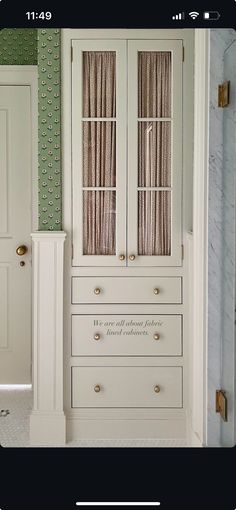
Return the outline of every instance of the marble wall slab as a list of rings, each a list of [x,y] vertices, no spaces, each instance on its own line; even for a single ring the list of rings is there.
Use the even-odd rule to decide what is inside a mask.
[[[208,446],[220,445],[224,437],[224,442],[229,444],[229,437],[232,433],[232,414],[229,422],[223,428],[219,415],[215,413],[215,391],[224,384],[232,389],[232,358],[234,351],[234,314],[235,262],[234,250],[235,242],[235,230],[234,225],[235,205],[234,186],[232,185],[236,171],[236,159],[233,155],[235,150],[236,138],[235,128],[229,136],[232,125],[236,120],[236,107],[231,106],[232,112],[226,129],[225,118],[225,108],[218,108],[218,85],[226,79],[231,79],[225,76],[225,59],[226,51],[236,38],[236,32],[231,29],[212,29],[210,37],[210,128],[209,151],[209,184],[208,243],[208,416],[207,420],[208,426]],[[228,374],[227,381],[222,377],[225,372],[224,359],[228,361]],[[234,46],[234,59],[231,63],[231,69],[235,68],[236,54],[236,46]],[[231,77],[233,86],[236,86],[236,75]]]

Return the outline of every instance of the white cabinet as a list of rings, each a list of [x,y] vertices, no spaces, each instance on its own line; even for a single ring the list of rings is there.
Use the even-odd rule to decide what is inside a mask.
[[[178,303],[182,303],[182,291],[181,278],[169,277],[124,277],[72,277],[72,304],[92,303],[96,304],[105,303],[150,303],[155,304]]]
[[[182,169],[182,41],[142,40],[115,41],[111,40],[73,40],[72,88],[72,144],[73,186],[72,190],[73,208],[73,265],[88,266],[180,266],[182,236],[181,217]]]
[[[72,315],[72,356],[133,356],[135,352],[135,356],[182,356],[182,315],[137,315],[133,314],[120,317],[119,315],[97,315]]]
[[[71,438],[88,437],[119,437],[119,423],[122,419],[122,437],[136,437],[139,433],[146,437],[158,437],[159,432],[165,437],[183,437],[185,432],[186,398],[186,335],[188,319],[188,304],[186,298],[186,268],[182,248],[189,207],[187,199],[190,179],[187,175],[186,162],[191,163],[191,157],[186,158],[186,146],[191,147],[191,116],[188,111],[191,94],[185,91],[192,72],[183,68],[183,40],[189,38],[184,31],[178,30],[178,38],[172,30],[167,37],[163,37],[165,31],[86,31],[76,31],[65,51],[72,50],[73,58],[67,68],[67,98],[71,107],[71,117],[65,107],[66,124],[71,132],[71,145],[66,145],[65,168],[66,223],[68,230],[67,254],[72,256],[65,277],[67,312],[65,332],[65,388],[68,429]],[[66,158],[71,157],[71,176],[67,175]],[[183,135],[183,118],[188,121]],[[183,169],[183,154],[185,150],[185,165]]]
[[[89,366],[87,367],[73,367],[72,372],[72,403],[73,407],[82,407],[139,408],[157,408],[174,407],[178,408],[182,407],[182,367],[99,367]]]

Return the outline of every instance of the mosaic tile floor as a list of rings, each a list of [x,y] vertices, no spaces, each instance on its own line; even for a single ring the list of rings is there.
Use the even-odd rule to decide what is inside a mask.
[[[30,447],[29,442],[29,417],[32,406],[32,390],[28,388],[26,389],[0,389],[0,444],[4,447]],[[141,447],[145,448],[150,447],[187,447],[187,444],[185,440],[176,440],[172,439],[160,440],[125,440],[121,439],[119,440],[83,440],[70,442],[66,444],[66,447]],[[6,414],[8,410],[10,414]]]

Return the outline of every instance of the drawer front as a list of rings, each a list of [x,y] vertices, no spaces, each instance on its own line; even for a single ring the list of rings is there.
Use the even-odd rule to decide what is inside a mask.
[[[72,407],[77,408],[107,408],[105,407],[114,408],[146,408],[144,407],[163,408],[167,407],[174,408],[178,408],[182,407],[182,367],[99,367],[72,367]]]
[[[72,304],[93,303],[105,303],[155,303],[160,304],[175,303],[179,304],[182,302],[181,281],[181,277],[92,277],[72,277]]]
[[[157,315],[153,316],[141,315],[100,315],[96,316],[86,315],[72,315],[72,356],[169,356],[177,356],[182,354],[182,315]]]

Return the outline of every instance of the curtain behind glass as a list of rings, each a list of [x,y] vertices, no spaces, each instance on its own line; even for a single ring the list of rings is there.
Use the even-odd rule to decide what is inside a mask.
[[[171,52],[157,52],[151,51],[149,52],[139,52],[138,57],[138,116],[141,117],[154,118],[171,117]]]
[[[84,255],[115,255],[116,249],[116,193],[113,191],[83,191],[83,206],[84,216],[83,235]]]
[[[105,118],[114,118],[116,114],[116,52],[89,51],[83,53],[83,118],[103,118],[104,121],[92,121],[87,120],[83,122],[83,186],[91,188],[96,187],[103,187],[107,188],[116,186],[116,121],[105,121]],[[116,237],[115,233],[116,227],[116,192],[102,191],[83,191],[83,208],[84,214],[83,225],[83,253],[89,255],[114,255],[116,251]]]
[[[139,119],[138,126],[138,186],[144,189],[138,192],[138,254],[143,255],[171,255],[171,191],[145,191],[145,187],[171,187],[171,121],[156,121],[157,118],[162,119],[171,117],[171,52],[142,51],[138,53],[138,115]],[[153,119],[145,122],[140,119]]]
[[[171,187],[171,122],[142,122],[144,121],[138,123],[138,183],[139,187]]]
[[[138,191],[138,251],[139,255],[171,255],[171,192],[167,191]]]
[[[102,52],[91,51],[87,52],[83,52],[83,117],[116,117],[116,56],[115,52]]]

